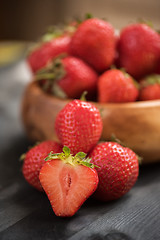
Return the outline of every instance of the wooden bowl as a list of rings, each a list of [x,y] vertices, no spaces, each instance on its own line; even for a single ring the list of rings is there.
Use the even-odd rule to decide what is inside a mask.
[[[131,103],[113,104],[107,104],[93,103],[98,107],[102,114],[103,126],[102,140],[109,140],[113,134],[129,147],[135,151],[138,154],[143,157],[143,163],[155,162],[160,160],[160,100],[153,101],[144,101]],[[54,129],[54,124],[57,113],[62,109],[69,100],[63,100],[49,95],[43,92],[36,82],[32,81],[27,87],[24,94],[22,105],[22,118],[25,129],[28,136],[31,140],[35,141],[39,141],[49,139],[53,139],[57,140]]]

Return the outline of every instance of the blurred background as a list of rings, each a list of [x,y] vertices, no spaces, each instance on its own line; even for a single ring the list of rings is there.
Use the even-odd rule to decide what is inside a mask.
[[[26,46],[26,42],[32,42],[37,40],[46,30],[49,25],[66,22],[76,17],[83,17],[87,13],[92,13],[96,17],[106,18],[115,28],[120,29],[129,23],[135,22],[139,19],[143,19],[152,22],[155,29],[160,29],[160,0],[97,0],[80,0],[82,1],[74,0],[30,0],[26,1],[18,0],[10,1],[12,0],[1,0],[0,3],[0,64],[4,64],[8,61],[18,57]]]
[[[12,1],[8,0],[0,0],[0,38],[3,39],[30,40],[35,40],[46,30],[47,26],[68,20],[72,19],[74,17],[78,17],[82,16],[87,12],[91,13],[97,17],[103,17],[112,23],[115,28],[121,28],[128,23],[133,22],[142,17],[145,20],[152,21],[155,28],[160,28],[160,0],[97,0],[54,0],[27,0],[29,1],[16,0]]]

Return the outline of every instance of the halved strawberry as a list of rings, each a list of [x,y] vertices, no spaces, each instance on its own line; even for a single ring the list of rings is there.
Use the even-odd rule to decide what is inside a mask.
[[[69,148],[65,147],[63,149],[63,153],[58,154],[54,154],[50,153],[49,157],[46,159],[48,160],[41,169],[39,177],[41,183],[49,199],[52,206],[53,210],[57,216],[61,216],[65,217],[69,216],[73,216],[88,197],[96,190],[98,183],[98,176],[96,170],[92,167],[95,166],[91,164],[89,159],[85,159],[86,154],[81,152],[76,154],[74,157],[70,154]]]

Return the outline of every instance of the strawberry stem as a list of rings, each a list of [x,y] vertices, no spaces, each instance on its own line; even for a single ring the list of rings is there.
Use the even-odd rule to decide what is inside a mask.
[[[84,91],[81,96],[80,99],[82,101],[88,101],[86,99],[86,95],[89,93],[86,91]]]
[[[136,154],[136,155],[138,159],[139,164],[141,165],[143,160],[143,157],[140,156]]]
[[[45,80],[43,79],[47,80],[45,79],[50,79],[50,80],[55,78],[55,74],[51,73],[40,73],[35,76],[36,80]]]
[[[24,161],[25,157],[26,157],[26,153],[25,153],[21,154],[21,155],[19,159],[20,161]]]
[[[114,142],[118,143],[119,144],[124,147],[126,147],[126,146],[121,140],[117,138],[115,134],[112,134],[111,137],[111,141]]]
[[[93,15],[90,13],[86,13],[85,18],[85,20],[92,18],[93,18]]]

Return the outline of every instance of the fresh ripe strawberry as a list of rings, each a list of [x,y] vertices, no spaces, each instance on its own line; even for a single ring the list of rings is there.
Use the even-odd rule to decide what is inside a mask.
[[[56,118],[55,123],[55,130],[58,137],[62,144],[70,148],[73,155],[80,151],[87,153],[94,147],[100,138],[102,131],[102,122],[99,111],[92,103],[87,102],[80,100],[74,100],[65,105],[65,106],[59,113]]]
[[[48,92],[59,97],[77,98],[81,98],[80,97],[84,91],[88,91],[88,96],[92,99],[95,95],[97,87],[98,76],[96,72],[86,63],[82,60],[78,58],[72,56],[68,56],[63,58],[58,58],[51,64],[45,69],[41,70],[43,71],[38,72],[36,76],[38,80],[42,79],[41,86]],[[48,75],[49,79],[47,80]]]
[[[137,157],[135,153],[131,149],[124,147],[117,143],[113,142],[102,142],[97,145],[90,154],[89,157],[91,157],[91,162],[99,167],[95,170],[97,170],[99,179],[99,184],[97,189],[95,193],[95,198],[96,198],[102,201],[108,201],[120,198],[122,196],[130,190],[135,183],[137,179],[139,171],[139,165]]]
[[[32,51],[29,55],[27,59],[28,62],[33,72],[34,73],[46,66],[48,62],[55,58],[58,55],[64,53],[68,53],[69,47],[69,45],[71,38],[70,36],[69,36],[66,35],[55,38],[54,38],[51,40],[42,44]]]
[[[84,91],[88,91],[88,96],[92,95],[93,96],[95,94],[97,86],[98,76],[96,72],[86,63],[78,58],[70,56],[63,59],[62,60],[62,64],[66,73],[66,75],[58,82],[58,86],[64,91],[69,98],[80,98],[80,97]]]
[[[99,78],[98,81],[98,98],[99,102],[106,103],[108,102],[113,103],[128,102],[132,102],[136,100],[139,92],[138,87],[138,83],[135,82],[131,76],[124,72],[120,70],[116,69],[106,70]]]
[[[87,155],[82,152],[78,153],[73,157],[70,152],[68,148],[64,147],[63,149],[64,153],[58,154],[50,154],[47,159],[52,160],[45,163],[41,169],[39,176],[40,181],[49,199],[52,206],[54,212],[57,216],[66,217],[73,216],[78,210],[87,198],[96,190],[98,182],[98,176],[96,170],[92,168],[92,164],[90,164],[88,159],[83,158]]]
[[[148,100],[153,100],[160,99],[160,75],[156,74],[158,75],[152,75],[148,76],[141,81],[140,84],[140,89],[139,100],[143,101]]]
[[[28,151],[25,155],[22,171],[24,176],[28,183],[40,191],[42,191],[43,190],[39,180],[39,173],[41,168],[45,162],[44,160],[52,150],[54,153],[58,153],[62,151],[62,145],[56,142],[51,140],[47,140],[35,146]]]
[[[115,54],[115,49],[116,39],[113,27],[107,22],[103,20],[95,18],[91,18],[91,19],[86,20],[80,24],[78,28],[73,35],[70,45],[70,53],[81,58],[88,63],[99,72],[101,72],[105,70],[110,67],[114,60]]]
[[[137,79],[141,78],[145,75],[152,73],[155,69],[158,61],[160,58],[160,37],[156,31],[155,31],[150,27],[145,24],[141,24],[137,23],[138,24],[133,24],[129,25],[122,30],[118,44],[119,60],[118,59],[119,65],[119,67],[121,67],[125,68],[126,72],[127,72]]]

